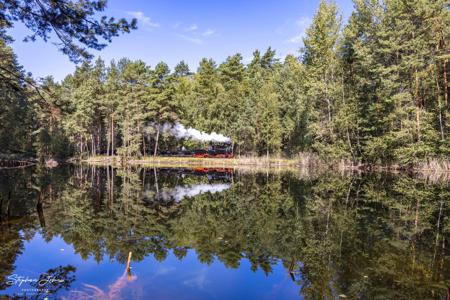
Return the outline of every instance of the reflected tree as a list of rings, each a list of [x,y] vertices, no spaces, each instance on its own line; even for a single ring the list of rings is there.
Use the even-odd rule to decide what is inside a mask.
[[[375,174],[344,176],[329,174],[305,179],[291,173],[263,173],[247,174],[241,171],[234,171],[231,188],[215,193],[203,193],[177,201],[163,201],[157,196],[161,191],[210,183],[214,180],[232,182],[229,176],[208,177],[192,170],[162,170],[139,168],[114,169],[88,168],[79,166],[60,173],[72,175],[53,178],[58,173],[23,173],[10,182],[11,188],[0,184],[1,196],[6,199],[8,189],[12,189],[16,206],[10,209],[21,221],[15,225],[3,222],[0,249],[2,255],[0,285],[13,270],[15,261],[22,251],[24,241],[32,238],[38,230],[48,242],[59,235],[84,259],[92,257],[99,262],[109,258],[125,264],[129,252],[133,252],[133,261],[138,262],[150,255],[163,262],[170,252],[182,260],[190,250],[195,250],[199,261],[208,264],[218,260],[230,268],[238,268],[243,260],[249,260],[251,270],[270,274],[276,264],[281,263],[299,286],[299,293],[308,299],[334,299],[344,294],[347,298],[372,299],[443,299],[450,284],[449,242],[450,188],[447,184],[401,175]],[[23,182],[34,182],[40,189],[42,212],[36,211],[37,189]],[[42,227],[41,217],[45,218],[45,228]]]

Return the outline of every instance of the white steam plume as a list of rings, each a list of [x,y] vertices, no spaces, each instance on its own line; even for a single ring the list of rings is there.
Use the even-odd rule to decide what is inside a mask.
[[[212,142],[227,143],[232,140],[228,137],[224,136],[224,135],[213,132],[209,134],[209,133],[202,132],[196,129],[190,128],[186,128],[183,124],[177,123],[173,125],[166,124],[162,127],[164,132],[169,132],[177,138],[184,138],[191,139],[204,142]]]
[[[174,198],[177,202],[182,200],[183,198],[188,197],[193,197],[197,195],[209,192],[210,193],[214,193],[221,192],[231,187],[231,184],[197,184],[199,185],[194,185],[187,187],[178,186],[174,188],[173,192],[171,193]]]

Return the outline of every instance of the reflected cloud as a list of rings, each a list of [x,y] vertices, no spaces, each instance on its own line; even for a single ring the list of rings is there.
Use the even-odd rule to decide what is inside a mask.
[[[149,200],[155,200],[165,202],[169,202],[174,201],[179,202],[185,198],[189,197],[194,197],[201,194],[209,193],[213,194],[221,192],[231,188],[231,183],[218,183],[214,184],[198,184],[187,186],[176,186],[173,188],[163,188],[155,194],[147,190],[145,197]]]
[[[187,286],[199,289],[204,289],[205,286],[207,282],[207,277],[206,277],[208,269],[207,268],[203,268],[198,272],[188,279],[183,281],[183,284]]]
[[[186,197],[193,197],[201,194],[208,193],[208,192],[213,194],[218,193],[231,188],[231,184],[223,183],[221,184],[199,184],[186,187],[180,186],[175,187],[170,194],[177,202],[181,200]]]
[[[174,272],[176,268],[174,267],[168,267],[160,266],[156,271],[154,275],[154,277],[159,276],[167,275],[168,274]]]

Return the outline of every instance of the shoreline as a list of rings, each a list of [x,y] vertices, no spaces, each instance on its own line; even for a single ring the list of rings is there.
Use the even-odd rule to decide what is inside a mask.
[[[262,157],[209,158],[180,157],[162,156],[131,157],[125,160],[118,156],[92,156],[85,159],[73,158],[56,161],[52,159],[47,160],[44,165],[48,168],[56,167],[60,163],[85,163],[90,165],[122,167],[127,166],[162,167],[184,167],[191,168],[195,167],[218,168],[236,168],[249,169],[253,168],[262,169],[292,169],[325,170],[332,170],[342,172],[381,172],[404,173],[441,174],[450,175],[450,161],[446,160],[431,160],[427,162],[419,163],[413,165],[389,164],[362,164],[344,160],[336,161],[331,160],[327,161],[318,158],[311,155],[304,155],[296,158]],[[25,168],[39,164],[38,160],[34,158],[0,158],[0,169]]]
[[[433,161],[426,163],[419,163],[415,165],[409,165],[391,164],[389,165],[353,163],[349,161],[327,161],[310,156],[294,158],[260,157],[208,158],[178,157],[158,156],[154,157],[152,156],[139,158],[135,157],[124,160],[117,156],[94,156],[80,161],[86,163],[93,165],[109,165],[121,167],[126,165],[141,166],[172,167],[212,167],[249,168],[253,167],[270,169],[279,168],[325,169],[330,170],[357,172],[368,172],[419,173],[435,173],[450,174],[450,161]]]

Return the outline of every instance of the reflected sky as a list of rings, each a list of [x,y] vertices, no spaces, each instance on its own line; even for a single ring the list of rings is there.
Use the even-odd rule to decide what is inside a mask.
[[[425,178],[388,174],[355,174],[351,175],[294,173],[290,172],[259,172],[227,169],[141,168],[119,169],[68,165],[50,170],[37,168],[0,171],[0,299],[40,299],[162,299],[372,299],[446,299],[450,282],[450,185],[441,178]]]
[[[152,299],[298,299],[298,287],[291,279],[290,275],[281,264],[275,265],[271,274],[266,275],[262,270],[252,272],[249,261],[243,258],[239,269],[226,268],[220,261],[216,260],[209,265],[200,263],[194,250],[189,250],[184,258],[180,260],[173,253],[169,253],[165,260],[160,262],[150,255],[140,262],[131,262],[131,276],[127,274],[125,265],[114,260],[104,260],[99,264],[91,257],[84,261],[75,251],[72,246],[67,244],[59,237],[53,238],[50,242],[46,242],[40,234],[36,234],[32,240],[25,243],[23,254],[17,259],[14,273],[25,277],[36,278],[47,270],[49,266],[65,265],[69,264],[76,267],[76,281],[69,291],[64,291],[57,295],[63,299],[147,299],[150,294]],[[22,294],[22,289],[30,286],[25,283],[20,287],[15,285],[5,290],[6,294]]]

